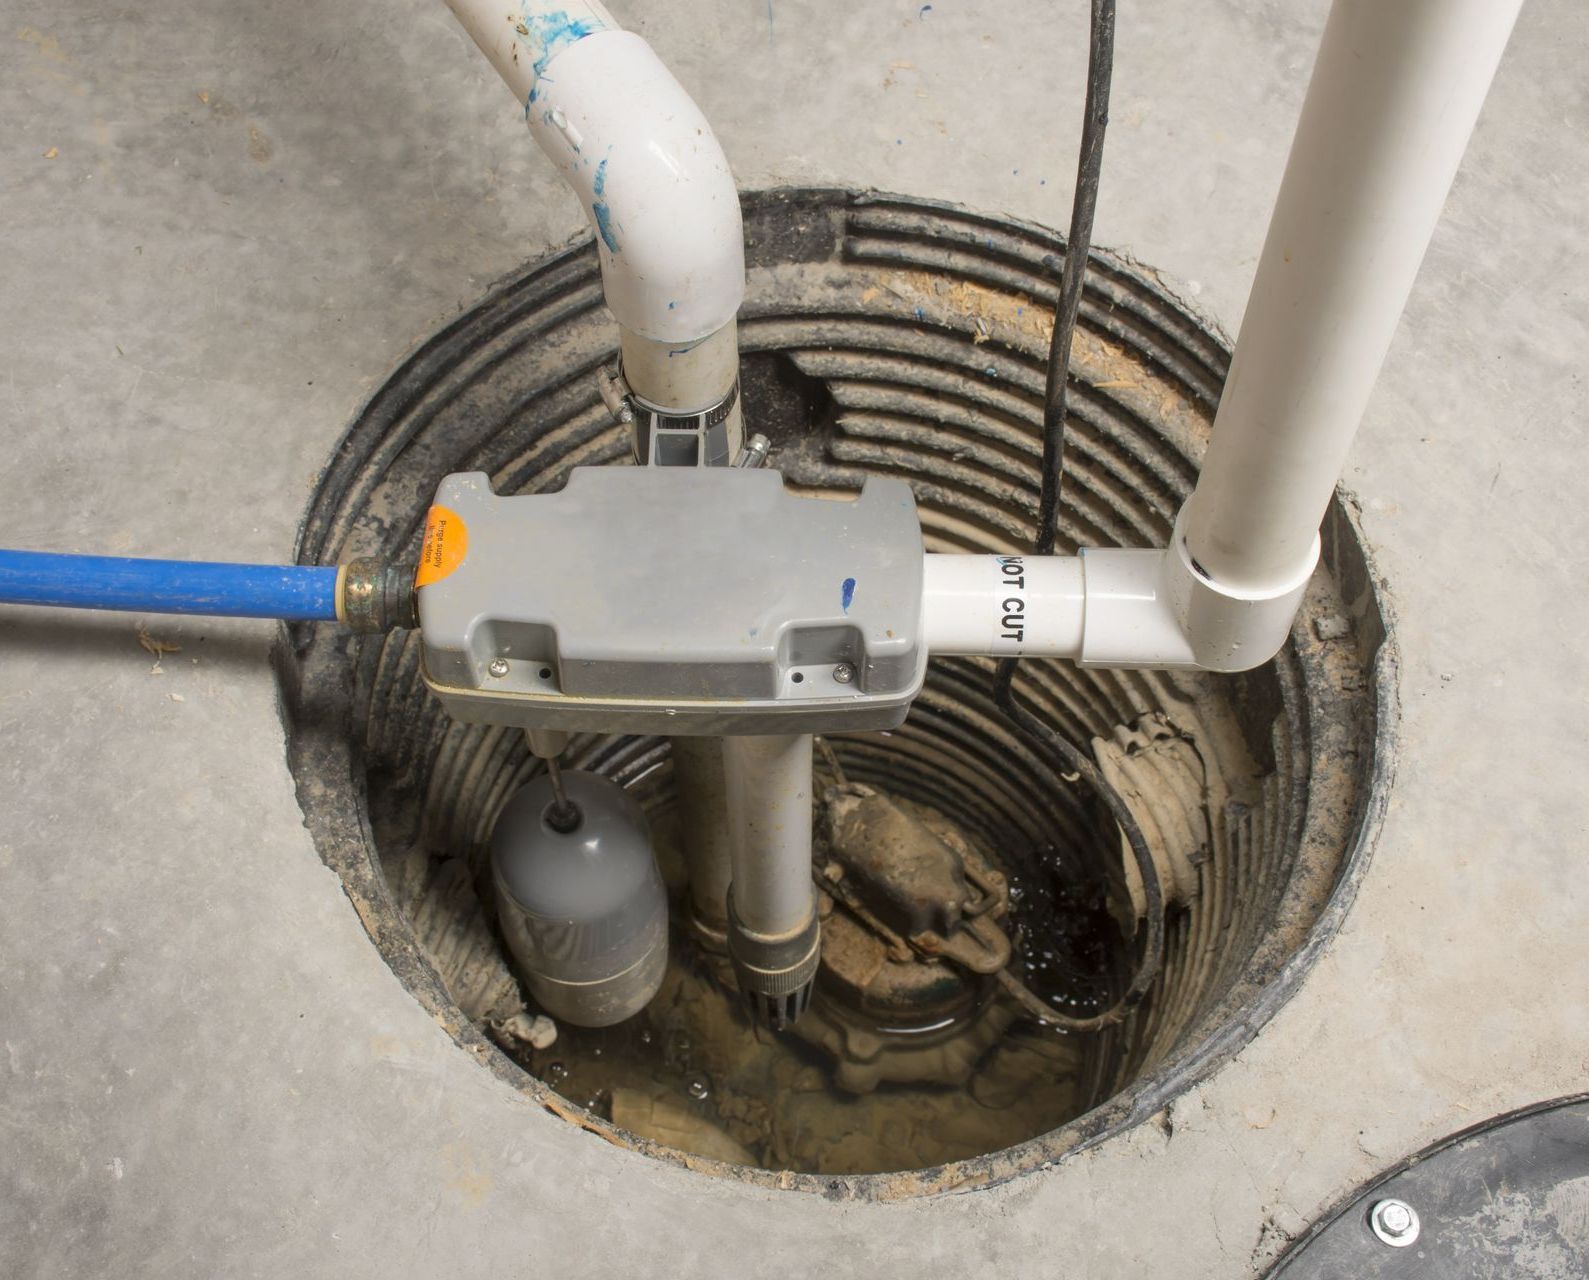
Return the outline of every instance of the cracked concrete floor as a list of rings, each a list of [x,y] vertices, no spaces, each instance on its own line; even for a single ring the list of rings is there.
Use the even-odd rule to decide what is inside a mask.
[[[1514,1106],[1582,1089],[1589,1074],[1589,949],[1583,876],[1589,757],[1579,645],[1589,614],[1573,568],[1584,540],[1585,183],[1589,175],[1589,12],[1571,0],[1538,0],[1526,7],[1345,476],[1390,587],[1401,645],[1402,740],[1394,793],[1370,871],[1344,929],[1299,993],[1247,1050],[1174,1106],[1173,1138],[1153,1124],[994,1190],[888,1205],[830,1202],[705,1179],[602,1144],[538,1110],[468,1059],[387,971],[303,828],[284,760],[266,626],[6,611],[0,630],[0,1270],[15,1276],[459,1274],[778,1276],[813,1273],[1244,1277],[1350,1188],[1442,1135]],[[314,477],[347,421],[407,350],[519,263],[578,230],[580,213],[530,146],[509,100],[440,4],[418,0],[126,6],[10,0],[0,32],[0,419],[4,425],[0,543],[31,548],[269,561],[287,556]],[[707,0],[687,8],[634,0],[616,10],[652,40],[715,121],[743,186],[830,181],[908,192],[1063,225],[1084,64],[1082,5]],[[1160,269],[1234,332],[1324,13],[1320,1],[1210,0],[1174,5],[1124,3],[1098,239]],[[136,638],[140,621],[180,649],[155,663]]]

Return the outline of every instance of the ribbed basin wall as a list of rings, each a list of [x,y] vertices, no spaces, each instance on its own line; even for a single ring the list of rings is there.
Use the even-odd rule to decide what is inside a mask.
[[[896,475],[912,484],[930,551],[1003,552],[1029,548],[1037,508],[1040,418],[1049,320],[1064,244],[1052,233],[925,203],[828,191],[793,191],[746,197],[750,289],[741,322],[748,427],[773,437],[773,464],[801,491],[852,492],[870,475]],[[1264,672],[1234,680],[1134,672],[1089,672],[1061,662],[1025,662],[1016,688],[1047,722],[1082,743],[1151,712],[1215,707],[1238,722],[1267,774],[1257,795],[1217,816],[1229,835],[1200,868],[1200,893],[1171,919],[1164,973],[1155,996],[1124,1028],[1095,1040],[1089,1084],[1096,1101],[1198,1037],[1264,984],[1319,910],[1336,874],[1361,803],[1356,769],[1338,777],[1326,804],[1310,792],[1322,754],[1361,751],[1366,700],[1349,696],[1364,659],[1314,644],[1308,618],[1346,609],[1333,581],[1320,575],[1291,646]],[[628,462],[628,439],[602,408],[593,374],[616,355],[593,250],[579,245],[530,267],[419,350],[361,414],[332,462],[303,534],[302,559],[329,562],[363,554],[415,558],[425,510],[436,483],[450,471],[485,471],[499,493],[534,493],[559,488],[571,466]],[[1223,344],[1138,268],[1101,254],[1091,267],[1075,361],[1060,547],[1162,545],[1192,481],[1228,361]],[[900,731],[835,740],[846,774],[930,804],[984,839],[1020,875],[1118,883],[1119,835],[1077,788],[994,708],[989,661],[934,661],[925,691]],[[328,648],[318,639],[303,652],[308,672],[346,672],[348,729],[372,806],[384,789],[425,796],[423,827],[406,838],[477,858],[499,808],[532,768],[519,733],[451,723],[424,691],[413,634]],[[577,739],[573,759],[638,787],[656,810],[672,803],[667,744],[656,739]]]

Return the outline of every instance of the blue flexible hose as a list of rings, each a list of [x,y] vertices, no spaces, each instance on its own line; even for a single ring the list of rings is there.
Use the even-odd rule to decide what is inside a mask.
[[[0,549],[0,603],[156,613],[335,621],[338,568],[334,566],[274,566],[58,554]]]

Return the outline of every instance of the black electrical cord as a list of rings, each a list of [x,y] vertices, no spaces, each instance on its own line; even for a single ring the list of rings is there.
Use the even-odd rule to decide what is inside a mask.
[[[1075,327],[1083,290],[1099,188],[1111,85],[1116,0],[1092,0],[1086,97],[1070,226],[1048,357],[1042,426],[1043,446],[1040,500],[1035,555],[1052,555],[1057,541],[1060,492],[1062,483],[1068,377]]]
[[[1111,82],[1116,0],[1092,0],[1086,101],[1070,227],[1048,358],[1044,403],[1042,476],[1035,554],[1051,555],[1057,545],[1069,368],[1098,195]],[[995,701],[1014,723],[1099,796],[1128,841],[1144,887],[1146,926],[1142,957],[1125,992],[1112,1007],[1092,1017],[1080,1018],[1058,1013],[1006,970],[999,974],[1001,984],[1034,1018],[1070,1031],[1095,1031],[1120,1023],[1150,990],[1162,964],[1165,926],[1163,894],[1156,867],[1141,827],[1120,795],[1109,784],[1086,753],[1014,700],[1015,658],[1002,659],[995,674]]]

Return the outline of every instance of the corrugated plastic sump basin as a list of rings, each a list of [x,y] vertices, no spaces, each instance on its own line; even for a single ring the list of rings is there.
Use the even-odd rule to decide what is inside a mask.
[[[1124,1024],[1093,1036],[1063,1036],[1010,1016],[962,1083],[887,1079],[864,1093],[833,1087],[831,1056],[797,1035],[754,1034],[684,932],[676,929],[668,984],[645,1014],[601,1033],[565,1028],[542,1050],[504,1031],[524,1004],[493,923],[483,851],[498,810],[536,767],[515,731],[451,723],[424,690],[414,634],[351,640],[329,628],[296,630],[280,653],[292,766],[310,830],[388,963],[470,1054],[556,1113],[613,1141],[720,1175],[840,1196],[891,1197],[990,1183],[1042,1165],[1150,1116],[1250,1040],[1296,986],[1348,907],[1389,786],[1394,724],[1394,661],[1379,584],[1346,505],[1337,499],[1324,526],[1324,555],[1287,646],[1271,664],[1242,676],[1082,670],[1063,662],[1024,662],[1016,691],[1053,726],[1093,749],[1167,829],[1207,821],[1174,866],[1164,969],[1153,994]],[[853,492],[869,474],[902,477],[914,487],[929,551],[1026,551],[1036,516],[1043,372],[1063,239],[1045,229],[922,201],[836,190],[784,190],[745,196],[749,290],[740,325],[747,429],[772,438],[771,464],[800,492]],[[499,494],[554,491],[574,465],[627,465],[630,442],[599,401],[595,373],[616,356],[593,247],[582,242],[529,265],[414,353],[362,410],[329,463],[302,530],[302,560],[416,559],[428,500],[444,474],[484,470]],[[934,660],[925,691],[900,731],[833,738],[825,767],[881,789],[990,858],[1011,876],[1021,976],[1061,1008],[1087,1013],[1112,1001],[1131,966],[1135,920],[1117,827],[994,706],[990,661]],[[1194,479],[1227,366],[1227,345],[1139,266],[1095,253],[1078,324],[1060,546],[1161,546]],[[651,817],[669,890],[681,894],[669,744],[664,739],[579,737],[567,759],[633,786]]]

